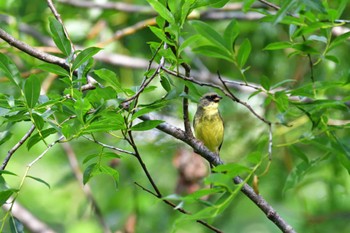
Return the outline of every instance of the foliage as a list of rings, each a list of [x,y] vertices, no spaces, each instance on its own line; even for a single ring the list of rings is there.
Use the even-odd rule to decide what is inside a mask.
[[[277,227],[262,216],[257,204],[251,202],[240,191],[247,182],[298,232],[349,232],[350,226],[346,218],[350,210],[348,199],[350,194],[349,179],[350,166],[349,127],[349,66],[347,62],[350,32],[342,32],[350,22],[341,19],[348,17],[350,10],[346,0],[322,1],[293,0],[268,2],[264,1],[195,0],[167,1],[163,0],[131,1],[136,11],[131,14],[125,9],[104,9],[97,6],[72,7],[65,0],[55,3],[60,18],[41,3],[21,0],[0,3],[2,30],[39,51],[40,55],[16,48],[16,42],[0,41],[0,128],[1,158],[3,162],[0,178],[0,201],[3,207],[1,231],[21,232],[30,227],[14,213],[15,203],[19,203],[50,228],[58,232],[113,232],[123,229],[127,232],[205,232],[209,229],[232,233],[232,228],[239,232],[280,232]],[[221,110],[225,123],[225,139],[220,155],[225,164],[216,163],[215,172],[200,179],[197,189],[191,193],[180,193],[175,190],[182,178],[176,159],[183,149],[191,151],[201,144],[193,144],[190,136],[183,140],[174,132],[156,130],[168,125],[184,128],[186,100],[190,100],[189,109],[192,120],[198,98],[207,91],[215,91],[226,96],[222,102]],[[231,180],[239,175],[245,181],[237,185]],[[206,159],[213,155],[201,151],[196,151]],[[55,56],[54,62],[43,49]],[[239,10],[230,10],[229,6],[239,6]],[[243,20],[237,14],[244,13]]]

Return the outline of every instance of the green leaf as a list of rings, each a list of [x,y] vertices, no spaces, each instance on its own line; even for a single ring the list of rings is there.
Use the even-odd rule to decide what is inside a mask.
[[[171,12],[160,2],[156,0],[147,0],[154,10],[163,18],[170,24],[176,24],[175,19]]]
[[[1,145],[7,141],[11,138],[12,134],[10,130],[5,130],[1,132],[0,133],[0,145]]]
[[[14,84],[19,88],[20,88],[20,84],[22,81],[18,70],[16,66],[7,56],[2,53],[0,53],[0,70],[2,70],[7,78]]]
[[[71,46],[70,42],[66,36],[63,28],[62,24],[54,18],[53,17],[49,17],[50,25],[50,30],[52,34],[52,38],[54,41],[56,45],[60,50],[66,57],[70,56],[71,52]]]
[[[186,49],[186,48],[191,46],[191,45],[196,43],[201,37],[201,36],[197,34],[195,35],[194,35],[184,40],[181,44],[178,50],[179,52],[177,53],[181,54],[184,49]]]
[[[0,191],[0,206],[4,205],[6,202],[16,191],[15,189],[7,189],[3,191]]]
[[[98,153],[94,153],[96,154],[91,154],[85,157],[84,161],[83,159],[83,164],[85,164],[91,160],[100,156],[99,155]]]
[[[75,70],[83,64],[83,63],[87,61],[93,56],[101,50],[101,48],[94,47],[90,47],[80,52],[74,60],[72,66],[72,70]]]
[[[38,68],[42,70],[62,76],[69,76],[69,72],[63,68],[57,65],[48,63],[45,63],[38,66]]]
[[[285,192],[289,189],[295,187],[308,173],[322,161],[325,157],[320,157],[318,158],[313,160],[309,162],[303,161],[293,168],[293,169],[289,175],[283,189],[283,192]]]
[[[41,84],[36,75],[35,75],[28,76],[30,77],[26,79],[24,86],[24,94],[27,104],[29,108],[34,108],[38,101],[40,94],[40,92]]]
[[[272,90],[277,88],[281,86],[286,83],[295,82],[297,81],[293,79],[284,79],[286,80],[282,80],[282,81],[277,83],[271,87]]]
[[[275,96],[275,101],[277,105],[278,110],[282,112],[286,111],[287,110],[289,105],[289,101],[288,97],[284,91],[279,91],[274,94]]]
[[[96,158],[101,157],[103,159],[110,159],[121,158],[121,156],[113,152],[102,152],[102,155],[101,153],[88,155],[83,161],[83,164],[85,164],[90,161]]]
[[[251,172],[251,170],[250,168],[237,163],[227,163],[229,164],[220,165],[213,168],[213,171],[221,173],[227,173],[230,178],[231,176],[231,178],[238,175],[241,175],[242,173]]]
[[[244,12],[248,12],[250,10],[251,6],[255,1],[256,0],[244,0],[243,5],[243,9],[242,7],[243,11]]]
[[[160,82],[162,86],[164,89],[165,90],[168,92],[170,92],[171,88],[171,86],[170,82],[166,76],[162,75],[161,75],[160,79],[161,78]]]
[[[44,139],[50,135],[55,133],[58,131],[54,128],[50,128],[41,131],[41,135],[38,133],[30,137],[27,142],[27,146],[26,144],[28,150],[37,143],[43,139]]]
[[[106,174],[112,176],[113,179],[115,183],[117,190],[119,186],[119,172],[116,170],[110,167],[105,165],[101,165],[100,168],[99,168],[102,174]]]
[[[224,39],[220,34],[218,34],[216,30],[215,30],[207,24],[203,22],[199,21],[194,21],[193,20],[192,25],[199,34],[203,36],[203,38],[204,38],[210,42],[212,46],[216,47],[221,50],[224,51],[226,51],[226,53],[230,54],[231,52],[232,45],[228,45]]]
[[[330,151],[336,154],[336,157],[338,160],[347,171],[350,175],[350,148],[348,145],[347,139],[342,141],[336,137],[334,133],[332,133],[330,137],[331,139],[331,146]]]
[[[25,233],[23,224],[15,217],[11,215],[9,219],[9,223],[10,229],[12,233]]]
[[[170,45],[176,46],[175,45],[174,41],[170,40],[166,35],[164,31],[164,30],[154,26],[149,26],[149,28],[153,33],[155,35],[162,41],[168,43]]]
[[[275,18],[273,24],[275,25],[279,23],[288,13],[288,11],[299,1],[293,0],[285,0],[282,5],[280,9],[278,11],[274,18]]]
[[[218,187],[215,186],[215,187],[208,189],[202,189],[195,191],[195,192],[188,195],[184,197],[184,200],[199,199],[205,196],[206,196],[218,193],[225,191],[225,189]]]
[[[82,126],[79,120],[75,119],[74,121],[73,119],[73,123],[67,123],[62,126],[62,133],[65,137],[67,140],[79,135]]]
[[[49,188],[50,190],[50,185],[45,181],[40,178],[32,176],[27,175],[26,177],[33,179],[43,184]]]
[[[102,68],[104,69],[95,70],[94,73],[99,77],[105,81],[106,81],[106,84],[112,87],[115,91],[119,92],[123,92],[123,90],[121,86],[115,73],[107,69],[106,69]]]
[[[0,170],[0,175],[6,174],[7,175],[11,175],[16,176],[18,175],[10,171],[4,170]]]
[[[131,119],[133,120],[140,116],[141,116],[150,112],[156,111],[157,110],[165,106],[168,102],[167,101],[163,101],[161,102],[160,102],[156,104],[149,105],[143,108],[137,110],[133,115]]]
[[[226,43],[229,47],[229,49],[232,49],[234,45],[235,41],[239,34],[239,28],[236,20],[232,20],[227,26],[224,32],[224,37],[223,37]]]
[[[271,86],[270,85],[270,79],[268,77],[264,76],[263,75],[260,82],[262,86],[265,90],[269,91]]]
[[[277,42],[271,43],[264,48],[264,50],[278,50],[287,48],[291,48],[292,46],[292,44],[291,43],[286,41],[281,41],[283,42]]]
[[[240,68],[243,68],[247,61],[251,51],[251,45],[249,39],[246,38],[239,48],[238,50],[237,57],[237,62]]]
[[[200,46],[193,49],[194,52],[203,54],[204,55],[222,59],[226,60],[230,62],[233,62],[233,56],[225,50],[223,50],[220,48],[213,46],[209,45],[207,46]]]
[[[32,117],[34,122],[33,122],[35,126],[38,129],[36,130],[41,130],[44,126],[45,123],[43,118],[37,114],[35,113],[31,115],[33,116]]]
[[[306,154],[298,147],[294,145],[291,145],[287,148],[289,149],[296,155],[304,161],[304,162],[309,163],[309,160]]]
[[[350,37],[350,32],[347,32],[343,34],[339,36],[337,36],[333,41],[332,40],[328,49],[328,51],[330,51],[343,43]]]
[[[340,61],[339,60],[336,56],[328,55],[326,55],[325,58],[326,59],[331,61],[337,64],[339,64]]]
[[[80,98],[82,99],[77,99],[75,103],[74,102],[74,107],[76,115],[80,122],[84,124],[85,121],[84,118],[85,115],[92,107],[89,101],[86,99]]]
[[[83,178],[83,184],[85,185],[93,176],[94,171],[96,171],[98,167],[97,163],[92,163],[94,164],[90,164],[84,171]]]
[[[119,114],[114,114],[111,116],[107,115],[103,115],[103,117],[99,118],[98,118],[85,127],[81,133],[87,134],[89,133],[102,132],[106,132],[124,129],[126,128],[124,124],[123,117]]]
[[[147,120],[149,121],[144,121],[137,124],[131,127],[131,130],[136,131],[144,131],[152,129],[156,127],[160,124],[164,122],[165,121],[159,120]]]

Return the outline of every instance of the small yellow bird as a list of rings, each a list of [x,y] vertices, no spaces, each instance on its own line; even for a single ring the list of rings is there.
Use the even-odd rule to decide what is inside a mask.
[[[206,147],[211,151],[215,153],[219,156],[219,152],[223,141],[224,133],[224,126],[223,121],[218,108],[219,101],[223,98],[216,93],[208,93],[203,95],[198,103],[197,110],[195,114],[193,124],[196,138],[203,142]]]

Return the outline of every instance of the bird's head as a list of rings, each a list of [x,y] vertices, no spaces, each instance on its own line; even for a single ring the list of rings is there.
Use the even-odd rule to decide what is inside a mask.
[[[212,92],[210,93],[204,94],[201,98],[198,105],[204,109],[217,109],[218,107],[219,101],[223,98],[216,93]]]

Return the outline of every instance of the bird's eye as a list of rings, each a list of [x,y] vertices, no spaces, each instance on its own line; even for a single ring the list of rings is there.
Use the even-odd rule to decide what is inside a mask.
[[[217,95],[211,95],[210,98],[210,100],[214,101],[217,97]]]

